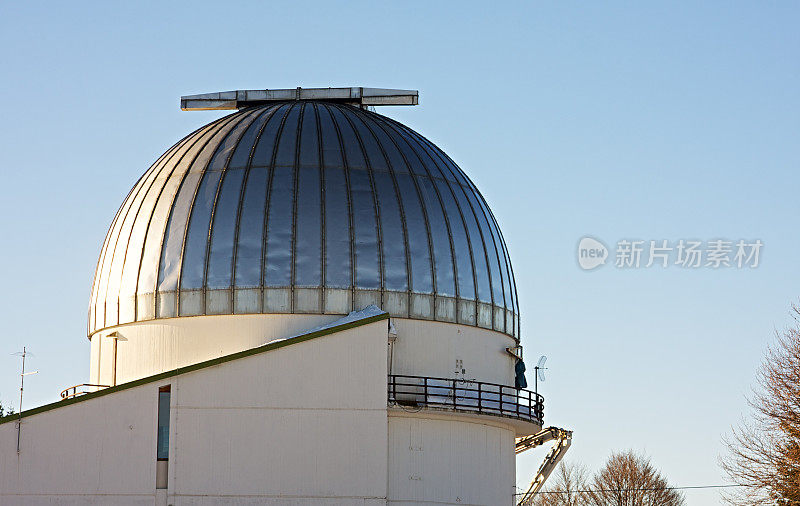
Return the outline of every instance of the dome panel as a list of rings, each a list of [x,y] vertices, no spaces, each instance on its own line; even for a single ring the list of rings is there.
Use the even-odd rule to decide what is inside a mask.
[[[311,101],[294,101],[249,107],[206,125],[178,142],[159,158],[135,185],[115,216],[100,253],[90,302],[88,334],[122,323],[190,315],[252,313],[299,313],[340,314],[374,303],[398,317],[447,321],[490,328],[518,338],[519,324],[513,273],[504,239],[484,199],[469,179],[446,154],[413,130],[388,118],[350,105]]]

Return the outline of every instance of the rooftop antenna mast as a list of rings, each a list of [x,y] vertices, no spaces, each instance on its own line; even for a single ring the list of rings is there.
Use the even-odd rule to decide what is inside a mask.
[[[20,455],[21,428],[22,420],[23,403],[24,383],[24,376],[29,375],[37,374],[39,371],[34,371],[26,373],[25,370],[25,362],[27,355],[33,356],[33,353],[27,352],[26,347],[23,347],[23,351],[12,354],[14,355],[22,357],[21,381],[20,392],[20,399],[18,408],[17,435],[17,454]]]

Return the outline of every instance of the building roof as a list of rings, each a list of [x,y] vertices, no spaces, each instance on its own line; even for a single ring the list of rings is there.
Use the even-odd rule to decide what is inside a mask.
[[[344,314],[373,303],[397,317],[464,323],[519,336],[518,304],[509,255],[497,222],[474,184],[445,153],[415,131],[384,116],[341,102],[303,99],[253,105],[215,121],[186,136],[160,157],[134,186],[117,213],[103,244],[94,280],[89,311],[88,334],[117,324],[189,315],[275,313]]]

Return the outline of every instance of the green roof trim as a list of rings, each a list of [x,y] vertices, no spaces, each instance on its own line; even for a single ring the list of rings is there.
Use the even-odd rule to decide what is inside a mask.
[[[271,342],[261,346],[175,369],[122,384],[67,399],[44,405],[0,418],[0,424],[6,423],[55,409],[86,401],[103,396],[180,375],[211,367],[243,358],[263,353],[291,345],[380,321],[389,319],[389,313],[384,313],[303,334],[293,337]]]

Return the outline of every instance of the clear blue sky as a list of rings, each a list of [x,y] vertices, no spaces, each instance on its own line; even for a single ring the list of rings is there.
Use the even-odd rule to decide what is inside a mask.
[[[547,422],[577,431],[569,458],[597,469],[612,450],[644,450],[677,486],[724,483],[717,465],[721,438],[746,410],[744,398],[772,332],[789,324],[788,306],[800,296],[798,169],[800,165],[800,7],[794,2],[593,3],[567,6],[550,3],[297,3],[67,3],[4,2],[0,7],[0,90],[3,111],[0,132],[2,274],[0,344],[0,400],[18,405],[18,360],[10,354],[26,345],[37,355],[29,364],[41,373],[28,379],[27,406],[53,401],[64,387],[87,380],[89,348],[85,335],[87,302],[96,259],[108,225],[131,185],[156,157],[185,133],[219,116],[213,112],[180,112],[179,95],[232,89],[328,86],[370,86],[420,89],[420,107],[380,110],[425,134],[449,153],[474,180],[495,212],[509,244],[520,294],[526,355],[530,362],[541,354],[549,355],[549,377],[544,385]],[[574,253],[578,239],[587,233],[612,244],[619,239],[761,239],[764,244],[758,269],[578,269]],[[542,454],[519,458],[520,487],[532,476]],[[718,504],[717,492],[687,492],[690,505]]]

